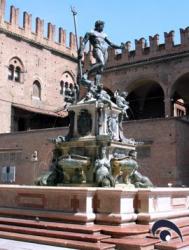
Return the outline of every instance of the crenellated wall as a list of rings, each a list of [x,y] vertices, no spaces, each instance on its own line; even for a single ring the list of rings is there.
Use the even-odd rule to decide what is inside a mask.
[[[54,49],[71,56],[76,56],[76,39],[74,34],[70,32],[69,35],[69,43],[68,41],[69,46],[67,46],[66,38],[67,36],[66,31],[62,28],[60,27],[58,31],[58,41],[55,40],[57,29],[56,31],[56,26],[48,22],[47,33],[48,34],[44,34],[44,20],[43,20],[38,17],[36,18],[35,23],[35,32],[32,31],[32,15],[26,12],[23,13],[23,25],[21,28],[19,25],[19,9],[13,6],[10,7],[10,21],[8,22],[4,20],[6,0],[0,0],[0,32],[15,34],[17,36],[24,39],[29,40],[42,46],[49,47],[49,49]]]
[[[108,62],[107,68],[115,65],[119,65],[125,63],[130,63],[143,60],[147,60],[156,57],[160,57],[171,54],[175,54],[183,52],[189,50],[189,27],[185,28],[187,29],[180,29],[180,37],[181,43],[176,45],[175,46],[174,40],[174,36],[175,32],[173,31],[168,32],[164,32],[164,43],[162,44],[159,43],[159,35],[157,34],[153,36],[149,36],[149,46],[146,44],[148,44],[145,38],[136,39],[135,42],[135,50],[131,50],[131,44],[129,41],[125,43],[125,50],[120,54],[116,54],[116,53],[115,49],[109,48],[110,54]]]
[[[148,42],[145,38],[135,39],[135,49],[131,51],[131,42],[129,41],[125,42],[125,49],[121,52],[117,53],[115,49],[111,48],[108,48],[109,52],[109,56],[108,60],[107,69],[110,68],[124,64],[129,64],[134,62],[146,60],[150,60],[151,58],[155,58],[165,56],[171,54],[175,54],[184,52],[188,50],[189,50],[189,27],[188,27],[184,29],[180,29],[180,37],[181,43],[179,44],[175,44],[174,41],[174,36],[175,32],[173,31],[168,32],[164,32],[164,43],[162,44],[159,43],[159,34],[155,34],[154,36],[149,36],[149,40]],[[86,55],[87,59],[85,60],[89,61],[90,56],[90,52]]]

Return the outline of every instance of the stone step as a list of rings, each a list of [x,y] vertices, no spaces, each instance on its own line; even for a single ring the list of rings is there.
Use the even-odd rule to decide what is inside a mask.
[[[135,239],[131,238],[125,239],[127,238],[116,238],[106,239],[101,242],[112,244],[114,244],[116,245],[116,249],[123,250],[154,250],[155,243],[156,244],[160,242],[160,240],[159,239],[145,238],[139,238],[135,237]]]
[[[0,231],[0,238],[2,238],[16,240],[27,242],[37,243],[41,244],[48,245],[63,247],[78,249],[85,250],[113,250],[115,249],[115,245],[113,244],[97,242],[98,243],[92,242],[88,242],[73,240],[62,239],[56,238],[50,238],[48,237],[25,234],[15,233],[10,232],[6,232]]]
[[[130,235],[129,235],[121,237],[123,239],[135,239],[136,237],[139,238],[143,239],[146,238],[153,238],[153,239],[158,237],[151,237],[153,236],[149,233],[142,233],[144,234]]]
[[[174,223],[180,228],[184,227],[189,226],[189,217],[181,217],[183,218],[172,219],[171,221]]]
[[[172,239],[168,242],[162,242],[155,245],[155,248],[158,250],[189,250],[189,236],[184,236],[183,238],[183,242],[179,239],[181,238]]]
[[[180,230],[183,236],[185,236],[189,235],[189,226],[181,228],[180,229]],[[173,232],[173,236],[174,238],[178,237],[177,233]]]
[[[181,228],[184,227],[189,226],[189,217],[182,217],[181,218],[171,219],[168,221],[172,221],[175,225],[176,223],[177,227]],[[152,223],[150,226],[150,230],[153,225]]]
[[[12,225],[19,226],[35,228],[47,229],[52,230],[58,230],[70,232],[74,232],[90,234],[99,234],[101,231],[101,226],[95,225],[85,225],[75,224],[71,224],[56,222],[52,222],[41,220],[21,219],[12,218],[4,217],[0,217],[0,224]]]
[[[70,232],[58,231],[54,231],[45,229],[33,228],[24,227],[9,225],[0,224],[0,231],[12,232],[15,233],[26,234],[42,236],[49,237],[64,239],[68,239],[75,240],[90,242],[100,242],[101,240],[110,238],[111,236],[100,234],[87,234]]]
[[[101,232],[105,234],[111,235],[113,237],[122,237],[132,235],[136,235],[149,233],[149,225],[144,225],[134,224],[128,225],[130,224],[123,226],[101,226]]]
[[[92,212],[87,214],[86,212],[80,212],[72,211],[73,209],[69,208],[72,210],[65,212],[60,210],[60,211],[49,209],[39,209],[34,206],[33,208],[32,203],[31,204],[27,206],[22,208],[12,207],[0,207],[0,216],[5,217],[27,218],[29,218],[35,219],[35,217],[39,217],[44,220],[52,220],[56,221],[60,220],[65,223],[75,223],[75,224],[79,223],[85,225],[94,222],[95,214]]]
[[[130,235],[134,235],[145,234],[149,232],[149,225],[144,225],[130,224],[122,226],[118,226],[98,225],[89,225],[71,224],[65,223],[40,220],[22,219],[13,218],[7,217],[0,217],[0,224],[12,225],[25,227],[36,228],[46,229],[53,230],[59,230],[63,231],[90,234],[100,234],[101,231],[103,234],[110,235],[114,237],[121,237]]]

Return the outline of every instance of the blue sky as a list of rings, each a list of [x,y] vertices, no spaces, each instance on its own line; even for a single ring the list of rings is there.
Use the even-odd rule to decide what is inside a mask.
[[[134,40],[143,37],[148,40],[149,35],[155,35],[157,32],[160,36],[160,42],[164,42],[164,32],[168,32],[175,29],[176,43],[179,43],[180,39],[179,34],[179,28],[186,28],[189,24],[189,0],[116,0],[56,0],[7,0],[7,4],[6,9],[9,10],[10,5],[14,5],[20,9],[20,12],[27,11],[33,15],[33,19],[37,17],[44,19],[45,23],[51,22],[58,27],[62,27],[69,32],[74,31],[72,15],[69,7],[74,5],[78,12],[77,18],[78,26],[78,33],[83,36],[85,32],[91,30],[96,20],[100,19],[105,21],[105,31],[112,42],[119,44],[122,42],[131,41],[134,48]],[[9,20],[9,15],[6,13],[6,19]],[[20,23],[22,23],[22,15],[20,15]],[[34,20],[33,21],[33,28],[34,26]]]

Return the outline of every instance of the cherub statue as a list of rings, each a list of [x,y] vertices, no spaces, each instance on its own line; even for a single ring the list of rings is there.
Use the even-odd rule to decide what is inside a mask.
[[[116,90],[114,94],[114,98],[115,96],[117,106],[122,109],[122,113],[127,117],[125,118],[128,118],[127,111],[129,108],[129,103],[130,102],[126,101],[126,99],[128,95],[129,94],[125,91],[124,91],[120,93],[119,90]]]

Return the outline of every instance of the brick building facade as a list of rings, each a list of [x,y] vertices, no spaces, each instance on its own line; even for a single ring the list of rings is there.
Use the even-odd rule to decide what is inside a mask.
[[[0,133],[3,133],[44,127],[46,126],[51,127],[58,124],[62,125],[60,118],[66,114],[63,112],[65,103],[63,97],[64,83],[75,85],[77,64],[76,59],[75,37],[71,32],[69,38],[69,45],[67,48],[66,37],[66,32],[61,28],[59,28],[59,40],[55,42],[55,26],[48,22],[47,37],[44,33],[44,21],[36,17],[36,29],[34,33],[32,30],[32,16],[25,12],[23,16],[23,27],[20,27],[18,23],[20,10],[11,5],[10,14],[10,22],[4,21],[5,0],[0,0],[0,54],[0,83],[1,93],[0,104],[1,120]]]
[[[74,34],[70,33],[68,48],[66,44],[66,33],[61,27],[59,31],[59,41],[55,41],[55,26],[48,23],[48,33],[46,38],[43,33],[44,23],[40,18],[36,18],[36,31],[32,32],[31,25],[32,19],[30,14],[24,12],[23,27],[19,27],[18,22],[19,10],[12,6],[10,14],[10,22],[4,21],[5,0],[0,0],[0,86],[1,90],[0,107],[1,116],[0,137],[0,174],[1,182],[10,182],[9,178],[14,178],[13,182],[23,184],[32,184],[37,175],[49,170],[51,163],[53,145],[48,142],[48,138],[61,134],[66,134],[65,129],[52,127],[68,125],[68,120],[64,108],[66,104],[64,98],[64,93],[66,85],[75,86],[76,81],[77,67],[75,40]],[[138,154],[141,171],[152,179],[155,185],[166,186],[168,182],[181,185],[189,185],[188,132],[189,124],[187,118],[189,111],[189,72],[188,68],[189,62],[189,28],[180,30],[181,38],[181,44],[174,45],[174,32],[165,33],[165,44],[159,44],[159,34],[149,38],[149,47],[144,38],[135,41],[135,50],[130,50],[131,46],[130,42],[125,42],[125,50],[121,54],[109,48],[109,60],[103,76],[103,81],[105,88],[112,97],[115,90],[125,91],[129,92],[128,99],[130,106],[129,121],[125,121],[124,126],[126,136],[140,141],[144,141],[144,145],[138,148]],[[85,57],[85,68],[91,63],[91,51]],[[26,130],[28,132],[16,132]]]

